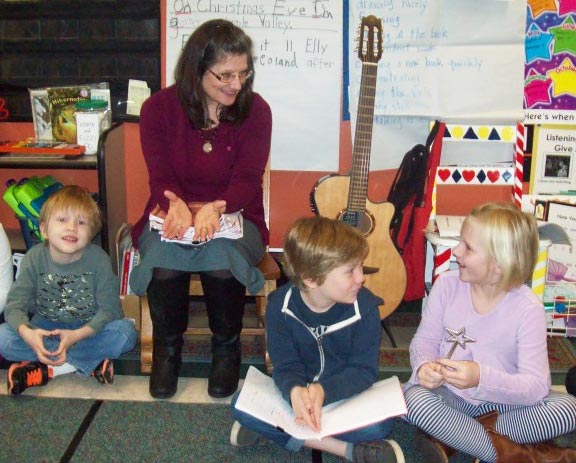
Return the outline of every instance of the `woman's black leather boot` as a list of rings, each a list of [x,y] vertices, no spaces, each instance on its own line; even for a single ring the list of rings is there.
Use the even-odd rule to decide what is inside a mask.
[[[240,335],[242,328],[242,320],[244,312],[245,296],[246,288],[227,271],[217,271],[201,274],[201,280],[205,296],[210,328],[213,334],[212,339],[212,361],[208,384],[208,395],[217,398],[229,397],[237,390],[239,380],[241,357]]]
[[[181,355],[183,343],[183,334],[187,327],[188,322],[189,286],[190,277],[188,273],[168,270],[164,271],[155,269],[155,276],[170,277],[163,279],[154,277],[148,287],[148,299],[153,327],[153,357],[152,368],[149,385],[149,391],[152,397],[162,399],[170,398],[176,393],[177,389],[178,376],[181,362]]]
[[[212,361],[208,385],[208,393],[211,397],[220,398],[228,397],[236,391],[238,387],[241,359],[241,353],[239,336],[224,340],[219,339],[215,334],[212,338]]]
[[[182,336],[179,344],[177,339],[170,345],[159,345],[154,341],[153,348],[153,358],[152,369],[149,384],[149,391],[151,396],[158,399],[167,399],[173,396],[177,390],[178,377],[181,360]]]

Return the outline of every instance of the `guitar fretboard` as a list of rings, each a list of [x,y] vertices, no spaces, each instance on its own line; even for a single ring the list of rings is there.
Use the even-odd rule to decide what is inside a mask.
[[[372,138],[372,133],[377,75],[377,63],[365,62],[362,66],[361,82],[353,152],[353,160],[350,178],[350,186],[348,194],[348,211],[357,213],[365,211],[366,205],[369,169]]]

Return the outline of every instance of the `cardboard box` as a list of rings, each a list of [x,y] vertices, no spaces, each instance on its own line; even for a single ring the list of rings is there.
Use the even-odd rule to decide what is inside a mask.
[[[131,319],[135,319],[135,327],[137,331],[140,331],[141,322],[141,318],[140,316],[141,312],[140,301],[140,297],[136,295],[133,294],[129,295],[121,296],[122,306],[125,317]]]

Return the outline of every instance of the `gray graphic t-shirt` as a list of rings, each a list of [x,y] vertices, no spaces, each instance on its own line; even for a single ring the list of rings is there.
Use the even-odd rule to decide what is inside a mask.
[[[70,264],[57,264],[51,259],[48,247],[41,243],[29,250],[23,258],[19,274],[10,291],[5,312],[6,321],[16,330],[22,323],[29,323],[34,315],[39,315],[50,321],[75,324],[79,322],[87,324],[96,331],[100,330],[104,325],[123,316],[119,294],[119,282],[112,270],[110,259],[103,249],[93,244],[89,244],[80,259]]]

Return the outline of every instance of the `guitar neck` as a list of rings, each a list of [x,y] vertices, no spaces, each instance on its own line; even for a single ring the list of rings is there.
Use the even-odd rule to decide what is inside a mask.
[[[363,63],[362,68],[360,92],[354,142],[352,168],[350,176],[350,185],[348,199],[348,210],[352,212],[358,212],[363,211],[366,207],[368,180],[368,175],[370,164],[370,157],[371,149],[377,75],[377,63]]]

